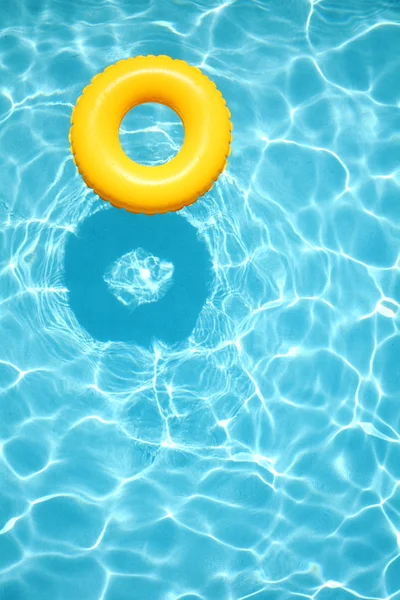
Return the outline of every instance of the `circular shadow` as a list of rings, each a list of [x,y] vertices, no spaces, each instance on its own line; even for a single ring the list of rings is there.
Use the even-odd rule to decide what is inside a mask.
[[[114,341],[131,342],[148,347],[156,339],[172,344],[185,340],[192,332],[209,292],[212,279],[211,260],[207,247],[197,236],[197,231],[182,217],[176,214],[157,215],[153,216],[137,215],[112,208],[100,211],[83,221],[76,235],[70,234],[67,240],[65,255],[65,282],[69,292],[70,306],[81,326],[93,337],[101,342]],[[119,301],[110,290],[104,279],[104,275],[108,267],[124,254],[139,247],[155,256],[173,263],[174,267],[173,283],[165,295],[156,302],[138,305],[133,311]]]

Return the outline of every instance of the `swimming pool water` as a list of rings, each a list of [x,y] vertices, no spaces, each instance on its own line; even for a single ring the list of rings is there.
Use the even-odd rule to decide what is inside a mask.
[[[399,261],[400,225],[400,3],[396,0],[134,0],[2,0],[0,42],[0,599],[7,600],[296,600],[400,599],[400,284]],[[114,61],[139,54],[163,53],[196,64],[217,84],[231,109],[234,132],[229,168],[209,194],[181,213],[150,218],[111,209],[84,186],[73,164],[68,145],[69,118],[76,99],[93,76]],[[167,109],[151,106],[130,112],[120,131],[124,150],[148,165],[173,157],[182,141],[182,127]]]

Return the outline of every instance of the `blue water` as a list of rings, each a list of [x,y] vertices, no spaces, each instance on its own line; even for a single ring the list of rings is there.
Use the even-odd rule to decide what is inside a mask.
[[[1,0],[0,51],[0,600],[315,600],[400,600],[400,76],[400,3],[396,0],[85,0]],[[232,113],[234,136],[229,167],[209,194],[178,214],[146,218],[111,209],[85,187],[73,164],[68,142],[71,111],[85,84],[110,63],[131,56],[163,53],[199,66],[220,88]],[[182,140],[182,127],[168,109],[152,106],[132,110],[121,127],[121,143],[128,154],[146,164],[157,164],[175,155]]]

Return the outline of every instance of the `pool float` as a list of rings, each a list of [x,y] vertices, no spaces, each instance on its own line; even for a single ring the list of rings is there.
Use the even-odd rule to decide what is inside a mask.
[[[154,214],[175,211],[191,204],[210,190],[224,168],[230,152],[231,132],[230,113],[222,96],[214,84],[198,69],[183,61],[164,56],[141,56],[121,61],[108,67],[91,81],[78,100],[72,114],[69,138],[74,161],[84,181],[99,197],[115,206],[134,213]],[[184,141],[181,149],[173,159],[161,165],[145,166],[132,161],[123,151],[119,139],[119,128],[126,113],[134,107],[147,102],[156,102],[168,106],[178,114],[184,126]]]

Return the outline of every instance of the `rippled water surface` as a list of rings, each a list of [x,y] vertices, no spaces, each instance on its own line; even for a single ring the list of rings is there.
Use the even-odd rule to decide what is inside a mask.
[[[400,260],[400,3],[396,0],[103,0],[1,0],[0,53],[0,600],[287,600],[400,599]],[[209,194],[178,214],[147,218],[111,209],[84,186],[72,162],[68,142],[70,113],[85,84],[109,63],[138,54],[167,54],[198,66],[218,85],[230,107],[235,134],[228,169]],[[169,110],[152,105],[133,110],[122,123],[121,142],[127,154],[146,164],[157,164],[175,155],[182,141],[182,127]]]

